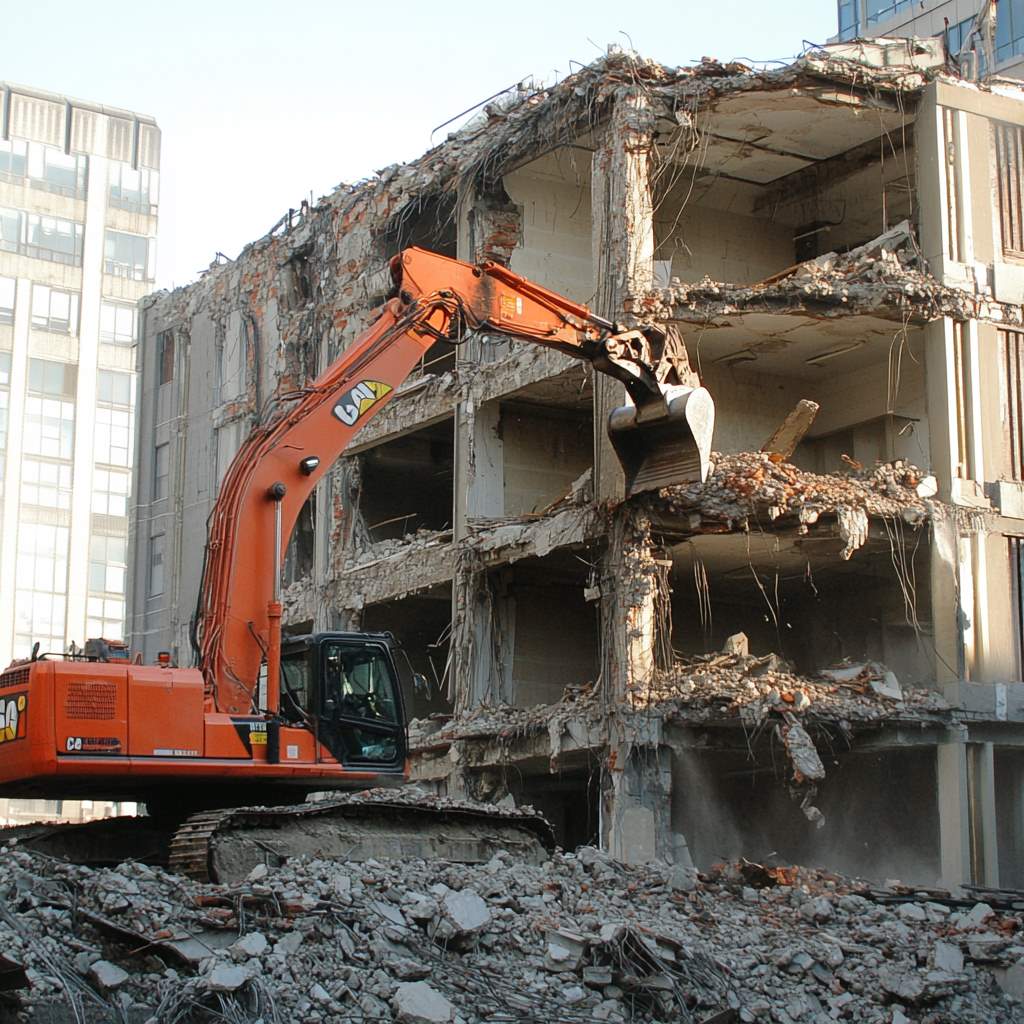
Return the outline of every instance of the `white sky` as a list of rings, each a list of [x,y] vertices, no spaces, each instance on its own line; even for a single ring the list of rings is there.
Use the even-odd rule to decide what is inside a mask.
[[[389,164],[415,157],[430,147],[432,129],[490,95],[532,75],[549,82],[598,57],[608,43],[620,43],[669,65],[687,64],[704,56],[753,61],[788,60],[802,49],[804,40],[820,43],[836,31],[835,0],[649,0],[642,4],[593,0],[584,4],[514,0],[510,3],[409,0],[354,4],[339,0],[187,0],[127,3],[104,0],[36,0],[18,4],[17,19],[9,19],[0,58],[0,78],[156,116],[163,133],[158,286],[188,283],[219,251],[234,257],[244,244],[265,234],[289,207],[330,192],[341,181],[356,181]],[[440,142],[455,124],[434,135]]]

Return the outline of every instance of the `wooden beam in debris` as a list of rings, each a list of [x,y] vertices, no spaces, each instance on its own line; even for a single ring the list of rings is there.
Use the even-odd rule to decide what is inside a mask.
[[[761,452],[779,456],[783,460],[788,460],[811,426],[819,410],[819,404],[802,398],[786,417],[784,421],[761,447]]]

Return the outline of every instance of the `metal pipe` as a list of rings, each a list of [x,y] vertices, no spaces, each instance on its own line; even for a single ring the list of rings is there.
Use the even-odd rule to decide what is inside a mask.
[[[274,503],[275,525],[274,529],[273,586],[273,596],[268,605],[268,623],[266,709],[270,716],[276,716],[280,708],[280,663],[282,606],[281,599],[282,500],[286,493],[286,486],[278,481],[269,490],[268,495]]]

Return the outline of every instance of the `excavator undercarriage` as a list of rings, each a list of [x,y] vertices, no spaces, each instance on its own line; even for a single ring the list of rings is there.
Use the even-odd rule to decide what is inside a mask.
[[[259,864],[274,868],[290,858],[304,856],[358,863],[373,859],[438,860],[469,864],[486,862],[503,849],[525,864],[543,864],[555,847],[554,833],[546,819],[528,809],[509,809],[425,796],[409,790],[380,789],[351,794],[339,794],[301,804],[273,807],[239,807],[197,812],[178,823],[146,816],[114,818],[78,824],[33,824],[0,830],[0,845],[11,844],[62,859],[93,866],[114,865],[128,859],[159,865],[198,881],[229,884],[243,881]]]

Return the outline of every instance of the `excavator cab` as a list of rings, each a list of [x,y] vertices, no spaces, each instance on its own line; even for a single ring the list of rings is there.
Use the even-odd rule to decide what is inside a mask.
[[[407,748],[403,699],[394,657],[394,637],[389,633],[321,633],[289,640],[282,645],[281,666],[281,716],[297,724],[303,722],[317,734],[318,761],[335,762],[345,767],[402,772]]]

